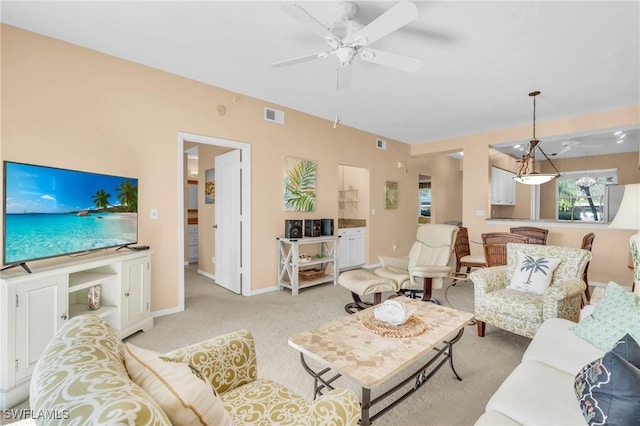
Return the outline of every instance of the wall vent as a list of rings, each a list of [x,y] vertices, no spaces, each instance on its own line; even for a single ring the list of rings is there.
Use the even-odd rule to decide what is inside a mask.
[[[379,149],[386,150],[387,148],[387,143],[385,140],[377,139],[376,142],[376,147]]]
[[[264,109],[264,119],[268,121],[274,122],[280,124],[284,124],[285,118],[285,113],[282,111],[276,110],[272,108],[266,107]]]

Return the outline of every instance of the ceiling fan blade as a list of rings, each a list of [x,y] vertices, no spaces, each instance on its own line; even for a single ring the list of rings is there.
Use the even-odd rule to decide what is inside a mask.
[[[336,87],[338,91],[347,87],[351,84],[351,66],[344,67],[337,63],[337,85]]]
[[[271,64],[272,67],[277,68],[283,67],[309,61],[326,57],[334,52],[319,52],[307,55],[286,60],[278,62]]]
[[[282,6],[283,10],[301,23],[324,39],[332,45],[336,45],[340,43],[340,39],[333,34],[327,27],[310,14],[298,4],[286,4]]]
[[[411,2],[405,1],[401,1],[381,15],[372,22],[360,30],[355,37],[355,42],[360,46],[365,46],[387,35],[412,21],[418,17],[419,13],[417,6]]]
[[[375,49],[367,48],[360,52],[361,59],[376,64],[394,68],[404,71],[413,72],[419,69],[422,65],[422,60],[417,58],[388,52]]]

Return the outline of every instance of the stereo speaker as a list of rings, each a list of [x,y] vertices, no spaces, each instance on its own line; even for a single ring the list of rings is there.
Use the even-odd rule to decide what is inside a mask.
[[[321,235],[321,221],[317,219],[307,219],[303,222],[305,222],[305,231],[304,233],[305,237],[317,237]]]
[[[324,236],[332,236],[334,233],[334,223],[333,219],[321,219],[321,235]]]
[[[285,238],[303,238],[303,231],[302,227],[303,225],[302,220],[285,220]]]

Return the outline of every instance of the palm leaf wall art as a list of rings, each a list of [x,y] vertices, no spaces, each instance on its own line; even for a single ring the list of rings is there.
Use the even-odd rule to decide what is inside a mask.
[[[398,182],[390,181],[385,181],[384,188],[384,209],[397,209],[398,205]]]
[[[315,211],[316,203],[316,191],[317,177],[316,179],[317,163],[314,161],[289,157],[285,157],[284,162],[284,169],[285,173],[284,180],[284,209],[288,211],[302,211],[306,212]]]

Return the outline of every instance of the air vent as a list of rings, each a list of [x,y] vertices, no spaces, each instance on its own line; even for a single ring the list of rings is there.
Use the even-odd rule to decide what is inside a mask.
[[[285,113],[282,111],[276,110],[271,108],[265,107],[264,112],[264,119],[268,121],[274,122],[280,124],[284,124],[285,117]]]
[[[376,142],[376,147],[379,149],[386,150],[387,148],[387,143],[385,140],[377,139]]]

